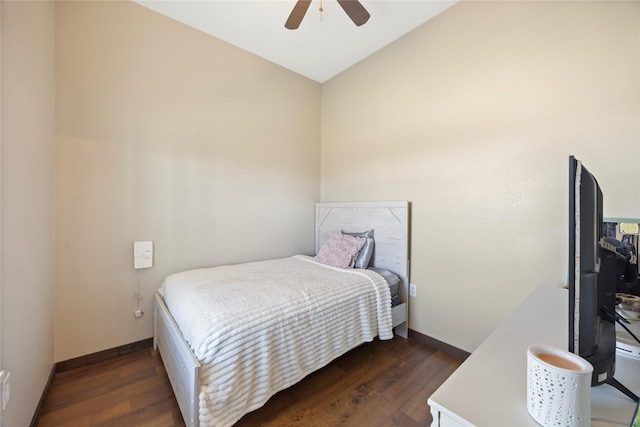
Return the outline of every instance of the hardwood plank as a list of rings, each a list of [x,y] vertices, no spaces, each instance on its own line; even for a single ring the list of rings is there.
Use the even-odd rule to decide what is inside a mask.
[[[237,423],[236,427],[294,425],[346,426],[373,425],[426,425],[431,419],[426,400],[453,371],[449,365],[457,367],[461,362],[424,344],[411,340],[396,338],[390,341],[377,341],[361,346],[333,362],[327,367],[309,376],[286,391],[275,396],[262,408],[247,415]],[[397,411],[422,391],[422,407],[419,412],[413,408],[420,404],[413,402],[405,408],[414,418]],[[429,371],[447,370],[446,377],[439,376],[441,382],[430,381],[435,374]],[[266,413],[273,414],[267,420],[262,415]],[[287,405],[282,404],[282,399],[287,399]],[[278,406],[281,411],[274,410],[273,406]],[[406,424],[407,419],[411,419],[411,423]]]
[[[462,362],[417,340],[396,338],[389,341],[376,341],[364,344],[342,356],[322,369],[311,374],[297,384],[276,394],[262,407],[244,416],[234,427],[277,426],[396,426],[411,427],[428,425],[432,420],[426,400]],[[185,426],[159,354],[154,349],[144,349],[94,364],[56,373],[42,409],[38,426],[143,426],[154,427]]]

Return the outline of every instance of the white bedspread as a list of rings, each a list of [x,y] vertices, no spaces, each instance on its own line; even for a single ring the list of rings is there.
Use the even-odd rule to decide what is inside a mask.
[[[167,277],[160,291],[172,315],[201,365],[200,422],[202,426],[226,427],[232,425],[245,414],[264,405],[273,394],[290,386],[349,350],[378,336],[383,340],[393,337],[389,287],[382,277],[369,270],[339,269],[320,264],[305,255],[288,258],[181,272]]]

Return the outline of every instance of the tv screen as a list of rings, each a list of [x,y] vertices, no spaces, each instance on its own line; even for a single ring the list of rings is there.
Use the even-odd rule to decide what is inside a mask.
[[[603,240],[603,194],[595,177],[574,156],[570,156],[569,161],[569,341],[569,350],[590,362],[593,366],[592,386],[609,383],[637,401],[636,396],[614,379],[616,347],[615,323],[616,319],[615,305],[617,256],[614,246]]]

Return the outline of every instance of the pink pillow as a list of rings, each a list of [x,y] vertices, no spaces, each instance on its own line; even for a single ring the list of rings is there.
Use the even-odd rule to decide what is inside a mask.
[[[366,241],[366,238],[356,237],[340,233],[340,231],[336,231],[330,238],[321,248],[318,253],[314,258],[317,261],[324,264],[340,268],[353,267],[358,254]]]

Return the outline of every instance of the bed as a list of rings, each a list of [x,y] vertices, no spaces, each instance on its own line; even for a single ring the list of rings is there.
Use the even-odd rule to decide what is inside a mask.
[[[302,255],[243,264],[191,270],[169,275],[155,295],[154,314],[154,346],[160,353],[185,422],[189,426],[231,426],[245,414],[262,406],[275,393],[288,387],[353,348],[376,337],[387,340],[395,334],[407,338],[409,266],[409,202],[321,203],[316,205],[315,256]],[[369,261],[361,268],[339,268],[325,263],[320,254],[340,236],[366,246],[372,233],[374,242]],[[386,272],[399,279],[397,304],[391,305],[392,296]]]

